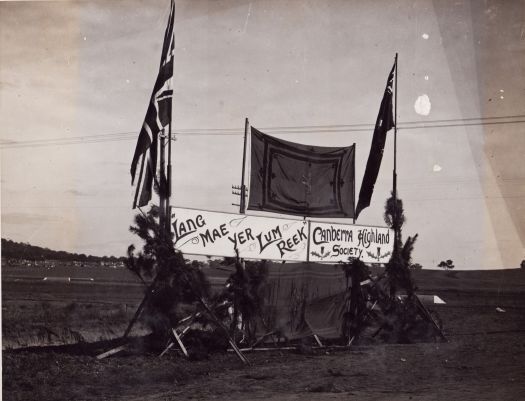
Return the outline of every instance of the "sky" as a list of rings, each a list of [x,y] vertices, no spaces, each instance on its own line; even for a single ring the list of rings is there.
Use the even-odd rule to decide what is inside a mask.
[[[173,121],[173,205],[236,213],[230,185],[240,183],[245,118],[262,131],[290,141],[323,146],[356,146],[356,186],[360,188],[378,109],[395,53],[399,54],[397,102],[398,194],[404,203],[406,218],[403,236],[419,234],[412,260],[432,269],[443,259],[452,259],[457,269],[516,268],[525,257],[525,39],[524,1],[439,0],[307,1],[177,0],[176,4]],[[1,237],[59,250],[98,255],[124,255],[129,244],[137,242],[128,229],[133,220],[130,164],[158,69],[162,40],[169,10],[169,1],[111,1],[0,2]],[[393,131],[388,136],[384,157],[370,207],[362,212],[356,224],[383,225],[384,203],[392,187]],[[301,127],[290,131],[279,127]]]

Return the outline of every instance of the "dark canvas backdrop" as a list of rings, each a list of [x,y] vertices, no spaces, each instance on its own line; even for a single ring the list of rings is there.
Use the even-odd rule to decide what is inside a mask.
[[[348,293],[347,286],[348,284],[344,273],[340,266],[336,265],[309,263],[270,263],[263,313],[267,328],[263,324],[258,325],[258,335],[261,336],[268,332],[277,331],[290,340],[308,337],[316,334],[324,338],[339,338],[342,334],[342,324]],[[268,337],[268,342],[272,340]]]
[[[350,218],[354,218],[355,145],[344,147],[324,147],[299,144],[268,136],[252,127],[251,132],[251,176],[248,209],[303,216]]]

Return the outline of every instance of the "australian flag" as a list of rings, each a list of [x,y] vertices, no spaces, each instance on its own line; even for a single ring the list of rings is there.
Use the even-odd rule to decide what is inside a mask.
[[[362,210],[369,206],[381,163],[386,139],[386,133],[395,126],[392,108],[393,86],[393,81],[396,64],[395,63],[390,72],[378,115],[377,117],[369,155],[359,195],[358,202],[355,214],[356,219]]]

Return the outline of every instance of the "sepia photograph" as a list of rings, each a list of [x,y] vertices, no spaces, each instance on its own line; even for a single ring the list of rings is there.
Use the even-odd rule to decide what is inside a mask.
[[[1,399],[8,401],[128,400],[132,401],[207,400],[361,400],[365,401],[522,400],[525,389],[525,0],[45,0],[41,1],[0,1],[0,65]]]

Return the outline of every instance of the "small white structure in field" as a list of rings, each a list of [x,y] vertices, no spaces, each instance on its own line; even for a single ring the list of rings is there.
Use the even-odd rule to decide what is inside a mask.
[[[417,296],[421,302],[421,303],[426,305],[433,304],[446,304],[446,303],[443,299],[436,295],[421,294],[417,294]],[[406,295],[401,295],[399,296],[401,299],[406,298]]]

